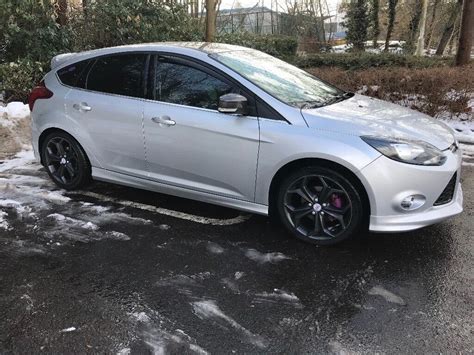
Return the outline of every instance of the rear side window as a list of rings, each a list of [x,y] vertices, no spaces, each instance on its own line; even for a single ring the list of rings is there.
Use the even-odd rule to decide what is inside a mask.
[[[143,97],[143,74],[147,54],[123,54],[112,56],[102,57],[98,58],[91,68],[86,78],[86,89],[101,92],[134,97]]]
[[[57,74],[61,82],[66,85],[74,87],[78,87],[82,88],[84,87],[83,83],[80,83],[81,74],[82,75],[86,69],[90,61],[82,61],[70,65],[58,70]]]

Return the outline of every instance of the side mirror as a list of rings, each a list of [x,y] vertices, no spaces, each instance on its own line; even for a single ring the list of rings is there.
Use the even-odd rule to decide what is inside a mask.
[[[232,93],[222,95],[219,99],[218,111],[222,113],[232,114],[245,115],[247,114],[247,99],[243,96],[238,94]]]

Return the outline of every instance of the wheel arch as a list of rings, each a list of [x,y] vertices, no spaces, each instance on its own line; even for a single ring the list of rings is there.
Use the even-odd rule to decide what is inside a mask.
[[[287,163],[280,168],[275,174],[272,179],[268,193],[269,211],[269,215],[272,217],[276,215],[276,203],[278,187],[279,187],[283,180],[288,174],[297,169],[309,166],[315,166],[329,168],[334,170],[344,175],[354,185],[361,196],[364,208],[367,212],[366,214],[367,224],[371,211],[370,200],[365,186],[355,173],[348,168],[336,162],[330,160],[319,158],[301,158]]]
[[[75,137],[69,132],[57,127],[50,127],[41,132],[41,133],[38,138],[38,149],[40,160],[40,162],[43,166],[43,163],[42,150],[45,138],[51,133],[54,132],[61,132],[66,134],[72,137],[82,149],[89,164],[90,166],[91,162],[87,152],[77,138]]]

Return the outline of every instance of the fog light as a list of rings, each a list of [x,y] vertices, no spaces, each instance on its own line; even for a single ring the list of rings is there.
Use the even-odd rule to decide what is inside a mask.
[[[400,205],[402,209],[412,211],[410,210],[415,210],[423,206],[426,200],[425,196],[421,195],[411,195],[406,197],[401,201]]]

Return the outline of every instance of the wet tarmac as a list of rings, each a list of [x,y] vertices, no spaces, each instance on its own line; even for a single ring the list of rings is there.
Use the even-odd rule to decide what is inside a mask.
[[[338,247],[316,247],[296,240],[266,218],[178,198],[96,182],[87,192],[68,194],[58,191],[47,181],[44,171],[34,164],[28,163],[0,174],[0,211],[4,212],[0,240],[0,353],[169,353],[173,354],[200,353],[464,353],[474,352],[474,281],[473,235],[474,167],[464,167],[463,178],[465,212],[452,220],[414,232],[399,234],[368,234]]]

